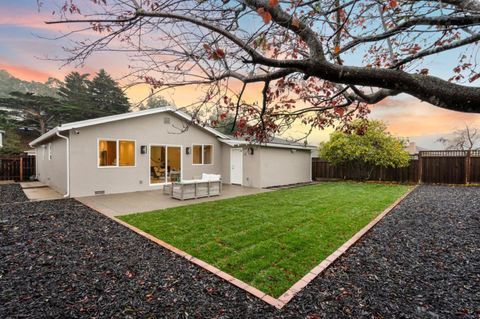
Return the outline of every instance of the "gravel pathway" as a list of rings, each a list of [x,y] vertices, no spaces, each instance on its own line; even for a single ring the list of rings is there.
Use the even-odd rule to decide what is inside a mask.
[[[0,205],[0,317],[108,317],[229,318],[265,318],[270,317],[311,318],[361,317],[370,318],[480,318],[480,188],[424,186],[417,189],[343,257],[302,291],[284,308],[279,311],[145,239],[73,200],[62,200]],[[0,190],[3,197],[5,186],[1,185]]]

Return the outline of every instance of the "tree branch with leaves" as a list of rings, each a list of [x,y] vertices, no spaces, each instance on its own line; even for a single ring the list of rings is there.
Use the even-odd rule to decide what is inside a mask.
[[[186,85],[198,86],[205,96],[191,105],[199,110],[191,113],[198,114],[233,114],[238,124],[236,134],[245,135],[261,140],[280,132],[298,120],[309,126],[322,128],[331,124],[365,117],[369,110],[367,105],[377,103],[388,97],[405,93],[442,108],[465,112],[480,112],[480,88],[474,85],[480,76],[476,58],[480,36],[480,0],[424,1],[329,0],[311,1],[250,0],[238,1],[219,0],[175,1],[171,0],[157,1],[91,0],[92,5],[84,5],[68,0],[58,14],[59,18],[48,23],[88,26],[99,35],[68,48],[65,63],[82,63],[91,55],[100,51],[122,51],[130,55],[132,63],[130,75],[138,83],[148,83],[156,92]],[[431,56],[440,58],[453,49],[463,51],[449,79],[433,76],[424,61]],[[248,102],[244,98],[245,85],[251,86],[257,83],[262,86],[261,101],[257,103]]]

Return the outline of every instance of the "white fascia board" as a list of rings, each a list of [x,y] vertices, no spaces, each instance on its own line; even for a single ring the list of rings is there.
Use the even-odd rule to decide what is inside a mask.
[[[29,143],[29,146],[33,148],[34,146],[45,140],[46,140],[51,137],[56,135],[57,131],[58,133],[59,131],[58,127],[56,127]]]
[[[309,145],[305,146],[297,145],[293,145],[274,143],[251,143],[247,141],[242,140],[220,139],[218,139],[222,142],[230,146],[248,145],[264,147],[282,148],[291,149],[310,150],[310,151],[316,148],[317,147]]]
[[[128,119],[148,115],[152,114],[161,113],[168,111],[175,111],[169,107],[162,108],[158,108],[141,111],[120,114],[102,117],[99,118],[63,124],[58,127],[60,131],[64,131],[72,129],[85,127],[95,125],[107,123],[125,119]]]
[[[31,147],[53,136],[58,132],[66,131],[79,128],[112,122],[121,120],[128,119],[154,114],[167,112],[171,112],[188,121],[192,123],[192,118],[187,114],[181,111],[175,109],[171,107],[160,107],[162,108],[157,108],[134,112],[125,113],[121,114],[108,116],[94,119],[87,120],[68,123],[60,125],[49,131],[33,141],[29,143]],[[228,136],[225,135],[214,129],[210,127],[193,124],[200,128],[202,128],[220,138],[228,139]]]
[[[220,138],[224,139],[228,139],[228,136],[218,131],[213,128],[206,126],[202,126],[197,124],[193,124],[195,125],[206,130]],[[174,113],[185,119],[190,122],[192,122],[192,117],[186,113],[180,110],[172,110]]]

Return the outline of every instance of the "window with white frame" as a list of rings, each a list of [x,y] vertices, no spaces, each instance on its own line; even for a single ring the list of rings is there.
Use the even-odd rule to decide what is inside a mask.
[[[205,165],[212,164],[213,162],[213,145],[205,144],[196,144],[192,146],[193,152],[193,164],[198,165]]]
[[[119,140],[100,139],[98,142],[98,167],[131,167],[135,166],[135,160],[136,156],[135,152],[136,148],[135,145],[135,141],[118,139]]]
[[[126,140],[119,140],[118,142],[119,158],[119,165],[122,166],[135,166],[135,143],[134,141]]]
[[[52,150],[52,145],[50,142],[48,145],[48,160],[52,160],[52,155],[53,157]]]

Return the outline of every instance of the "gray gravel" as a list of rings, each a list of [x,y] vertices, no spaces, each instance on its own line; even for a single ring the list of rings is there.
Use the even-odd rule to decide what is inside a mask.
[[[0,318],[84,317],[252,318],[279,317],[302,318],[329,318],[346,317],[383,318],[480,318],[480,188],[422,186],[415,191],[346,254],[324,273],[311,283],[282,310],[278,311],[226,282],[167,251],[73,200],[63,200],[7,205],[0,205],[1,222],[0,247]]]
[[[480,187],[421,186],[412,193],[363,238],[360,243],[351,248],[345,256],[339,260],[321,276],[317,278],[288,305],[286,310],[295,317],[298,312],[321,317],[408,318],[480,318]]]
[[[25,195],[20,186],[21,185],[17,183],[13,183],[11,184],[4,184],[0,185],[0,205],[5,204],[17,202],[21,202],[28,201],[28,199]]]

